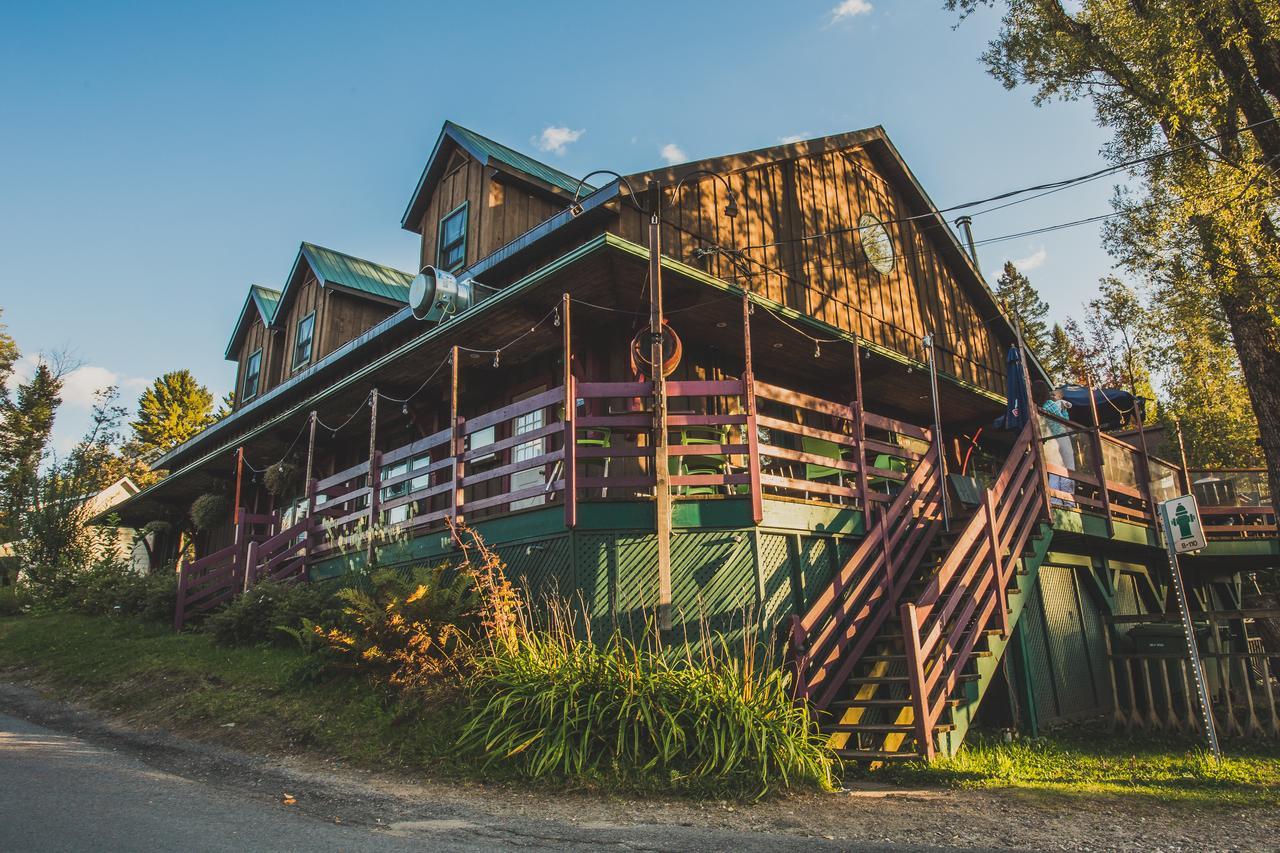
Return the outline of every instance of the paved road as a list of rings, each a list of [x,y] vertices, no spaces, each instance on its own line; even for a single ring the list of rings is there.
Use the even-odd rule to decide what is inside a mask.
[[[712,828],[661,825],[589,826],[514,816],[496,821],[492,816],[424,803],[386,806],[386,818],[373,818],[362,825],[336,824],[330,816],[335,802],[311,811],[259,793],[230,790],[216,780],[160,769],[108,739],[98,743],[0,714],[0,851],[196,851],[369,851],[554,850],[733,851],[737,853],[795,850],[912,850],[894,845],[853,847],[832,841],[776,834],[756,834]]]

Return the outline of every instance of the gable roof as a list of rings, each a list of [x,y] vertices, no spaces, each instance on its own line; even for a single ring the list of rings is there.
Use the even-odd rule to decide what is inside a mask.
[[[311,243],[302,242],[275,310],[276,319],[281,319],[289,301],[305,279],[305,270],[309,268],[323,287],[336,287],[358,295],[370,297],[379,301],[402,305],[408,302],[409,285],[413,278],[412,274]]]
[[[225,354],[226,360],[236,360],[236,350],[252,318],[251,307],[255,308],[265,327],[270,327],[278,307],[281,295],[279,291],[259,285],[251,285],[243,307],[235,326]]]
[[[685,176],[704,170],[722,173],[741,170],[765,163],[817,155],[836,150],[857,147],[865,148],[885,169],[886,176],[895,181],[909,204],[934,223],[940,240],[943,258],[956,270],[957,278],[984,311],[986,318],[1003,320],[991,327],[1003,344],[1012,344],[1016,339],[1016,330],[975,262],[961,244],[958,237],[911,170],[880,124],[869,128],[665,167],[629,175],[629,186],[642,187],[651,179],[669,187]],[[1032,364],[1043,376],[1048,374],[1035,355],[1027,350]]]
[[[448,162],[446,140],[458,146],[483,165],[489,166],[495,161],[515,170],[567,195],[574,195],[579,187],[579,180],[566,173],[450,121],[446,121],[429,158],[402,220],[402,228],[416,232],[416,225],[426,208],[431,189]],[[596,189],[590,185],[581,184],[584,194]]]

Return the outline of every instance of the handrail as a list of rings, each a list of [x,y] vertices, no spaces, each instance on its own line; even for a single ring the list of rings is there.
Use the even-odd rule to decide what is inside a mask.
[[[983,506],[971,517],[933,577],[917,598],[900,606],[918,749],[929,760],[936,752],[933,733],[949,698],[983,635],[993,631],[1008,636],[1009,628],[1007,594],[1019,560],[1044,510],[1043,481],[1037,471],[1038,443],[1033,424],[1027,423],[984,499]]]
[[[829,706],[847,677],[895,606],[923,556],[941,528],[940,507],[942,484],[935,445],[931,445],[892,503],[879,515],[854,553],[803,615],[792,618],[790,653],[795,674],[795,693],[821,710]]]

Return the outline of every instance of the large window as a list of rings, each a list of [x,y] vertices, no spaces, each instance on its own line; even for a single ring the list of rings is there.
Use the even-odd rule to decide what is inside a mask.
[[[312,312],[299,321],[297,328],[297,333],[293,356],[292,369],[296,370],[310,362],[312,354],[315,312]]]
[[[441,269],[452,272],[464,266],[466,254],[467,202],[463,203],[441,219],[439,230],[439,246],[437,254],[437,266]]]
[[[246,402],[257,396],[259,391],[262,351],[260,347],[247,360],[241,392],[241,402]]]

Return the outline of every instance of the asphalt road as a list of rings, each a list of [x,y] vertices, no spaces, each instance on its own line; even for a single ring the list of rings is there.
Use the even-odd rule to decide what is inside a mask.
[[[0,851],[104,851],[366,851],[557,850],[727,851],[918,850],[922,848],[884,845],[858,846],[820,839],[692,826],[571,824],[522,816],[500,817],[422,802],[385,808],[385,819],[366,816],[360,826],[336,822],[331,815],[342,809],[341,801],[327,801],[319,811],[250,790],[240,791],[217,779],[163,769],[110,740],[96,742],[0,714]]]

